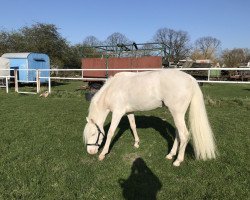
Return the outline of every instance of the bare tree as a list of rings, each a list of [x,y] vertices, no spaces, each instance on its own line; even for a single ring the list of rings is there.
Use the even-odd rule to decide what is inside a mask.
[[[250,62],[250,49],[246,48],[244,49],[245,57],[245,61],[244,62],[246,63]]]
[[[188,33],[184,31],[177,31],[174,38],[174,49],[173,47],[174,52],[175,60],[178,61],[185,58],[189,55],[191,48],[189,44],[190,39],[189,38]]]
[[[155,55],[155,51],[152,50],[157,47],[155,46],[157,45],[155,45],[151,43],[147,43],[143,45],[140,49],[141,51],[140,55],[143,56],[151,56]]]
[[[196,40],[195,43],[195,52],[199,54],[201,59],[209,59],[214,60],[216,57],[216,53],[218,49],[219,49],[221,45],[221,41],[215,38],[208,36],[204,37],[202,37]]]
[[[225,49],[222,54],[222,58],[224,62],[227,67],[236,67],[240,66],[241,63],[248,62],[249,56],[249,55],[245,49],[237,48],[236,48],[232,50]]]
[[[94,36],[88,36],[84,39],[83,44],[85,46],[94,46],[101,45],[101,42]]]
[[[153,39],[155,42],[162,43],[166,45],[167,51],[165,52],[170,58],[176,62],[179,60],[187,57],[190,51],[189,41],[190,41],[188,33],[184,31],[176,31],[172,29],[166,28],[162,28],[158,30],[154,36]]]
[[[107,37],[106,42],[104,42],[108,45],[114,45],[114,46],[118,44],[126,44],[130,41],[129,40],[125,35],[118,32],[116,32]]]

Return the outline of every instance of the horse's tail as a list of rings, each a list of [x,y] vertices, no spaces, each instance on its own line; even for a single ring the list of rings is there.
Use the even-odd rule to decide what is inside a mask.
[[[195,154],[196,158],[204,160],[209,159],[215,158],[217,153],[216,151],[216,147],[213,133],[209,123],[208,119],[204,102],[203,95],[199,87],[198,83],[194,80],[194,93],[191,101],[189,115],[189,120],[192,137]]]

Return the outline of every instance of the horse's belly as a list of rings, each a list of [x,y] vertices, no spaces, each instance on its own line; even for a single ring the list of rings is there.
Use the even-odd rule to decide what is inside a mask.
[[[139,100],[133,102],[133,101],[128,104],[127,108],[127,112],[140,111],[146,111],[155,109],[159,107],[162,107],[163,103],[161,102],[163,101],[157,100],[146,101],[142,99],[141,100],[137,101]]]

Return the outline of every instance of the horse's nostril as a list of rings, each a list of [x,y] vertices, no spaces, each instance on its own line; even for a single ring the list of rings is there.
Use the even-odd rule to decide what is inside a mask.
[[[97,150],[95,149],[89,149],[88,152],[90,154],[96,154],[97,152]]]

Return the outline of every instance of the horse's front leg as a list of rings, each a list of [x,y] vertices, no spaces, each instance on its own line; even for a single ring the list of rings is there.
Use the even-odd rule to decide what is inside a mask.
[[[139,140],[140,142],[137,132],[136,127],[135,118],[134,114],[128,114],[127,116],[129,120],[130,126],[132,130],[134,137],[135,140],[134,147],[139,148]]]
[[[118,112],[113,112],[112,117],[111,123],[107,136],[106,142],[102,151],[100,155],[99,156],[99,160],[103,160],[104,159],[106,154],[108,153],[110,144],[111,142],[111,140],[120,121],[124,113]]]

